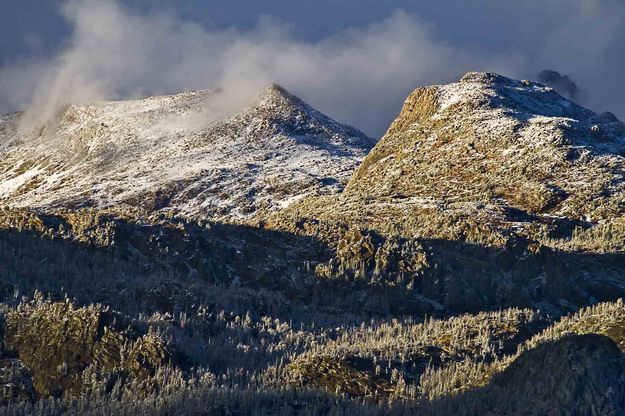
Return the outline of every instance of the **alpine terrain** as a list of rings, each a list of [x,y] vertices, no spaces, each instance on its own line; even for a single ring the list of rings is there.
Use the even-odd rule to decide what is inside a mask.
[[[399,115],[379,141],[325,116],[279,86],[269,86],[243,110],[232,112],[220,91],[198,91],[141,100],[68,105],[42,125],[28,125],[26,113],[11,114],[0,117],[0,321],[2,344],[0,359],[0,414],[172,415],[616,415],[625,414],[625,146],[625,125],[610,113],[597,114],[565,98],[547,86],[490,73],[471,72],[455,83],[416,88],[408,97]]]
[[[308,194],[331,193],[341,190],[353,170],[375,142],[357,130],[329,119],[277,85],[271,85],[245,111],[214,121],[216,109],[211,107],[220,97],[219,92],[199,91],[135,101],[67,106],[56,119],[48,122],[33,134],[21,134],[19,114],[4,116],[0,125],[3,136],[2,150],[0,200],[7,205],[38,208],[131,206],[151,210],[170,210],[186,215],[207,218],[246,217],[259,210],[280,208]]]

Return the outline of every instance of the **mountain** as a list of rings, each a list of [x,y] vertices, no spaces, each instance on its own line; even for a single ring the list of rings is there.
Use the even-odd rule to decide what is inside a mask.
[[[495,211],[520,210],[529,215],[547,215],[575,220],[598,221],[623,213],[623,168],[625,148],[625,125],[609,113],[595,114],[558,95],[555,91],[535,83],[519,81],[488,73],[469,73],[455,84],[417,89],[407,100],[402,111],[378,146],[369,155],[350,182],[347,193],[379,198],[422,198],[435,205],[448,204],[452,206],[488,204]]]
[[[570,235],[574,227],[586,228],[612,221],[625,213],[625,182],[623,174],[625,167],[625,125],[610,113],[596,114],[562,97],[552,89],[530,81],[520,81],[489,73],[468,73],[457,83],[419,88],[408,97],[401,112],[387,132],[359,167],[344,192],[338,198],[342,217],[362,217],[363,223],[387,221],[391,210],[397,226],[408,234],[459,238],[471,233],[470,228],[488,228],[492,235],[512,233],[537,238],[540,233],[556,236]],[[443,225],[447,222],[457,223],[453,230]],[[332,215],[326,211],[316,215]]]
[[[562,97],[552,89],[533,82],[514,80],[491,73],[468,73],[457,83],[418,88],[409,96],[397,118],[355,172],[344,191],[336,195],[306,198],[271,216],[266,222],[276,228],[318,237],[337,250],[332,261],[318,268],[320,274],[348,280],[405,287],[413,305],[464,312],[512,306],[539,308],[557,314],[599,301],[607,301],[625,295],[624,267],[625,237],[625,125],[609,113],[597,114]]]
[[[260,210],[273,210],[284,206],[306,195],[333,193],[342,189],[352,172],[375,142],[355,129],[335,122],[278,86],[272,84],[247,109],[227,117],[219,117],[221,95],[217,92],[200,91],[140,100],[68,106],[55,120],[48,121],[36,134],[20,134],[20,114],[5,116],[0,121],[3,142],[0,151],[0,204],[16,207],[45,208],[63,208],[127,206],[153,211],[170,210],[190,216],[209,218],[228,218],[247,217]]]
[[[217,92],[194,92],[135,101],[70,106],[32,135],[23,134],[19,113],[1,118],[0,190],[6,207],[0,210],[0,406],[0,413],[62,415],[283,414],[396,416],[622,414],[625,407],[625,226],[623,171],[625,126],[611,114],[595,114],[542,85],[489,73],[469,73],[456,83],[418,88],[409,96],[400,114],[377,144],[358,131],[330,120],[277,86],[270,87],[244,111],[223,117],[230,103]]]
[[[613,203],[623,198],[623,180],[622,173],[625,149],[625,125],[609,113],[595,114],[562,97],[553,90],[535,83],[512,80],[498,75],[485,73],[470,73],[454,84],[417,89],[409,96],[402,111],[385,136],[362,164],[350,182],[346,193],[378,198],[422,198],[433,204],[491,204],[498,207],[522,210],[528,214],[545,215],[581,220],[597,221],[623,212],[623,206]]]

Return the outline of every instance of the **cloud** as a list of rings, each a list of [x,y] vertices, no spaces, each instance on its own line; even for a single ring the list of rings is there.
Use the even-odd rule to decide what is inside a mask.
[[[567,75],[563,75],[556,71],[552,70],[544,70],[538,73],[537,78],[538,82],[553,88],[562,95],[571,99],[575,99],[578,95],[579,89],[576,83]]]
[[[540,45],[529,38],[515,48],[495,48],[493,40],[486,37],[479,43],[454,42],[444,37],[447,27],[427,22],[416,15],[398,9],[382,20],[363,26],[343,29],[313,41],[300,39],[288,24],[266,17],[260,17],[256,25],[245,30],[234,28],[212,30],[178,16],[170,10],[134,11],[113,0],[70,0],[62,5],[62,14],[72,29],[69,41],[53,55],[13,62],[0,68],[0,111],[27,108],[25,119],[30,126],[51,118],[67,103],[131,98],[191,89],[218,88],[223,92],[209,107],[209,117],[219,117],[241,108],[269,83],[278,83],[332,117],[353,125],[372,135],[380,136],[398,112],[406,96],[417,86],[452,81],[469,70],[487,70],[517,77],[533,77],[539,68],[552,67],[569,73],[584,86],[590,84],[604,57],[616,46],[610,33],[623,33],[621,8],[594,1],[571,0],[559,24],[535,29],[547,39]],[[586,25],[596,23],[597,19],[605,19],[607,25],[573,46],[572,40],[580,39]],[[562,1],[546,0],[544,8],[552,12],[563,5]],[[591,62],[579,63],[574,52],[585,54]],[[591,102],[598,104],[602,94],[597,94]],[[516,30],[532,31],[521,24]],[[518,13],[528,13],[522,5]],[[493,38],[503,34],[491,33]]]
[[[433,29],[413,15],[400,11],[379,22],[363,28],[351,28],[315,42],[307,42],[295,39],[286,25],[268,18],[261,18],[255,27],[247,31],[232,29],[210,31],[190,22],[181,20],[171,13],[160,12],[144,15],[134,14],[115,1],[84,0],[64,3],[63,14],[73,28],[71,39],[62,51],[48,59],[24,61],[2,68],[0,90],[8,106],[28,108],[25,119],[31,123],[49,119],[66,103],[118,99],[201,88],[219,88],[225,91],[218,104],[228,111],[241,107],[269,83],[278,83],[334,117],[357,126],[372,134],[381,135],[408,93],[419,84],[437,79],[452,80],[476,58],[434,39]]]
[[[622,74],[625,67],[625,53],[622,46],[625,39],[625,2],[613,0],[576,0],[561,6],[568,11],[566,18],[561,19],[544,37],[544,41],[539,47],[533,61],[536,68],[552,68],[570,75],[584,92],[582,103],[596,111],[612,111],[621,117],[625,117],[625,79]],[[551,0],[550,3],[564,3]]]

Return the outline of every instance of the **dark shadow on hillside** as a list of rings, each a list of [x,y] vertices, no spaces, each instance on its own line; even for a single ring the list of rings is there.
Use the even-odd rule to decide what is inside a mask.
[[[258,345],[270,345],[274,335],[240,329],[236,321],[247,314],[255,321],[264,316],[290,321],[294,330],[302,323],[309,330],[357,324],[376,318],[442,316],[470,312],[491,311],[514,306],[540,308],[556,315],[602,301],[614,300],[625,295],[625,254],[565,253],[542,247],[534,250],[528,240],[511,241],[506,248],[486,247],[459,241],[387,239],[370,231],[341,236],[337,249],[313,237],[238,225],[189,223],[173,220],[145,224],[101,215],[72,235],[72,224],[57,216],[40,216],[46,236],[33,230],[0,229],[0,294],[4,302],[17,303],[22,295],[31,295],[36,289],[59,300],[68,295],[80,304],[102,303],[130,317],[139,330],[150,324],[138,315],[156,312],[172,314],[170,318],[162,318],[162,326],[176,335],[175,346],[188,361],[208,365],[215,372],[246,365],[250,368],[264,368],[281,357],[282,350],[262,349],[243,352],[237,346],[253,338]],[[520,325],[501,345],[496,354],[514,354],[518,345],[543,329],[548,322],[541,320]],[[416,383],[426,367],[442,365],[436,346],[424,346],[423,353],[412,361],[408,381]],[[195,333],[218,340],[219,348],[196,351],[187,344],[205,345],[191,335]],[[371,372],[374,363],[347,357],[347,363],[362,371]],[[202,318],[182,329],[181,313]],[[402,369],[407,362],[390,362],[384,364]],[[327,337],[339,336],[340,332],[328,330]]]
[[[534,348],[523,353],[502,372],[494,375],[488,385],[482,388],[472,389],[452,397],[443,397],[423,407],[418,414],[437,416],[446,416],[460,414],[468,416],[499,415],[593,415],[621,414],[625,409],[625,386],[622,375],[625,371],[625,356],[610,338],[594,334],[587,335],[567,335],[560,339],[543,343]]]
[[[546,309],[553,313],[566,313],[598,302],[615,300],[625,295],[625,255],[621,253],[599,254],[557,251],[546,247],[531,247],[528,241],[521,240],[509,243],[507,247],[502,249],[487,247],[455,241],[431,240],[425,243],[432,254],[432,264],[419,286],[419,291],[426,296],[440,300],[449,309],[456,312],[472,312],[504,308],[513,306]]]
[[[542,247],[534,251],[527,240],[512,242],[505,248],[487,247],[458,241],[436,240],[387,240],[372,232],[338,251],[315,238],[292,233],[228,224],[194,224],[178,221],[146,224],[100,216],[97,223],[81,232],[80,241],[69,235],[71,225],[59,216],[43,217],[47,229],[65,230],[65,237],[42,237],[39,232],[0,228],[0,276],[4,301],[12,299],[15,293],[29,295],[35,290],[61,297],[65,294],[81,303],[101,302],[130,315],[140,312],[191,312],[202,303],[211,308],[278,317],[296,322],[327,324],[387,317],[437,315],[497,310],[509,307],[540,308],[556,315],[599,302],[625,297],[625,253],[599,254],[561,252]],[[325,277],[319,277],[318,267],[325,269]]]
[[[280,292],[282,298],[294,295],[306,281],[308,259],[324,259],[326,248],[313,239],[252,228],[217,224],[201,226],[186,223],[142,224],[100,216],[99,223],[81,234],[78,241],[66,231],[65,238],[59,236],[49,237],[32,230],[0,229],[0,278],[5,283],[4,298],[8,300],[16,289],[21,294],[28,294],[35,290],[60,296],[66,294],[82,303],[102,302],[129,313],[144,311],[180,312],[191,303],[197,304],[204,295],[213,299],[215,292],[225,294],[231,293],[234,298],[256,297],[257,304],[272,298],[272,291]],[[71,230],[71,226],[62,217],[49,215],[42,218],[47,229]],[[266,304],[266,310],[258,310],[260,314],[278,314],[280,305],[276,301],[276,305]],[[247,307],[245,299],[233,299],[233,304],[240,300],[241,307]],[[221,299],[221,306],[227,306],[228,301]]]

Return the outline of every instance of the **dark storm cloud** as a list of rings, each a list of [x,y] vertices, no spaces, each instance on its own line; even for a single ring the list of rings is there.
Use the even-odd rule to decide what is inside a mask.
[[[567,75],[561,75],[558,71],[550,70],[543,70],[537,74],[537,81],[547,86],[554,88],[557,92],[566,97],[574,100],[577,98],[579,91],[577,84]]]
[[[625,39],[625,3],[616,1],[554,0],[515,2],[464,0],[425,2],[358,0],[303,0],[296,2],[284,0],[194,1],[135,0],[126,2],[78,0],[63,3],[61,14],[51,13],[50,2],[28,0],[41,5],[21,15],[21,25],[12,32],[4,29],[0,52],[0,112],[27,107],[33,121],[48,118],[65,102],[123,98],[188,89],[220,87],[225,91],[221,111],[227,112],[241,106],[268,83],[277,82],[328,114],[377,136],[382,134],[411,90],[422,84],[449,82],[468,70],[489,70],[520,78],[534,78],[541,68],[559,68],[585,89],[584,103],[592,108],[625,114],[623,70],[625,56],[620,46]],[[20,15],[24,2],[9,4],[13,15]],[[13,32],[21,35],[9,42]],[[47,17],[38,20],[39,11]]]

